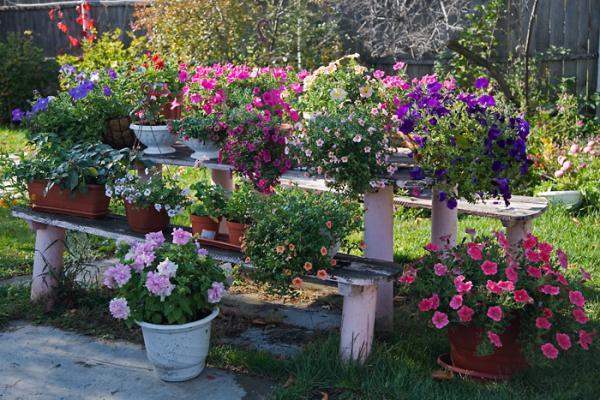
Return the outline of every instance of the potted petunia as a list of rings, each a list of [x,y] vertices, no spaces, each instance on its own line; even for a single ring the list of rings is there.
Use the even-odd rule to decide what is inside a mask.
[[[404,291],[412,297],[419,312],[436,329],[447,329],[450,345],[450,357],[441,357],[440,362],[459,372],[476,377],[495,379],[505,378],[532,365],[555,359],[565,352],[580,347],[587,351],[592,342],[591,333],[585,326],[588,320],[581,282],[591,279],[589,273],[581,269],[581,279],[575,279],[576,271],[572,271],[565,253],[531,235],[515,246],[510,245],[502,232],[497,232],[494,237],[476,237],[471,241],[464,241],[454,248],[444,249],[431,243],[427,246],[428,254],[407,268],[400,279]]]
[[[253,222],[252,211],[255,204],[260,200],[256,191],[250,184],[244,183],[231,193],[230,193],[223,210],[223,215],[226,219],[230,243],[237,245],[241,244],[248,226]]]
[[[147,54],[144,61],[129,77],[137,89],[132,94],[132,100],[135,104],[132,113],[132,121],[131,128],[140,142],[146,146],[144,154],[168,154],[177,151],[171,146],[176,142],[176,137],[169,129],[167,122],[171,120],[179,119],[181,115],[181,92],[183,84],[179,78],[179,67],[174,61],[169,59],[165,60],[160,54]]]
[[[188,116],[181,120],[172,121],[170,125],[173,132],[184,144],[194,151],[190,156],[197,160],[209,160],[218,158],[221,146],[224,142],[226,131],[224,124],[220,120],[220,116],[215,113],[208,115],[196,114]]]
[[[56,135],[49,134],[36,136],[34,153],[17,161],[8,157],[3,157],[0,161],[2,173],[2,186],[5,190],[10,186],[9,192],[18,191],[24,187],[27,188],[32,209],[39,211],[72,215],[90,218],[101,218],[109,213],[109,199],[105,194],[105,187],[112,179],[125,171],[130,161],[127,150],[116,150],[104,144],[75,145],[68,149],[61,146]]]
[[[120,262],[106,271],[104,275],[104,285],[116,291],[115,297],[110,301],[109,309],[112,316],[130,325],[134,322],[141,327],[148,359],[160,379],[166,381],[186,381],[199,375],[204,370],[210,342],[211,323],[219,313],[218,305],[224,294],[225,275],[205,249],[201,248],[190,232],[175,228],[171,235],[172,239],[166,240],[162,232],[154,232],[146,235],[145,241],[119,248]]]
[[[313,275],[320,279],[327,279],[330,270],[336,266],[335,254],[349,234],[360,228],[360,206],[356,203],[327,192],[315,194],[296,189],[280,189],[270,196],[263,197],[253,208],[253,222],[246,230],[243,248],[247,257],[246,261],[251,262],[254,268],[253,277],[260,282],[267,283],[272,291],[285,294],[301,287],[303,275]],[[294,287],[290,291],[290,284]]]
[[[213,185],[203,182],[198,182],[192,186],[192,190],[195,196],[195,201],[192,203],[190,219],[191,217],[192,230],[194,234],[198,234],[200,238],[214,240],[218,232],[220,219],[223,215],[226,201],[226,195],[224,189],[218,185]]]
[[[161,176],[155,171],[148,171],[149,178],[143,178],[130,172],[123,176],[114,180],[111,184],[106,186],[106,196],[123,199],[129,226],[134,232],[145,233],[163,230],[168,226],[171,218],[182,213],[189,202],[188,197],[190,193],[189,188],[181,189],[178,185],[177,179],[166,176]]]

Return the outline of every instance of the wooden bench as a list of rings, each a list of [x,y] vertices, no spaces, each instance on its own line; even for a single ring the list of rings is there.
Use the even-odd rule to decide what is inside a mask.
[[[380,283],[392,281],[403,271],[399,264],[342,254],[336,255],[337,267],[331,270],[328,280],[337,285],[340,292],[344,297],[342,316],[340,356],[344,359],[364,360],[371,350],[373,339],[376,309],[377,287]],[[144,235],[132,232],[129,228],[125,216],[110,215],[102,219],[94,220],[78,217],[38,212],[26,207],[16,207],[11,210],[14,217],[26,220],[36,232],[35,252],[32,281],[32,301],[45,300],[52,306],[52,291],[56,286],[56,276],[61,272],[63,265],[64,239],[66,230],[76,231],[112,239],[132,242],[144,240]],[[221,261],[244,265],[244,257],[242,253],[211,246],[204,246],[208,251],[210,256]],[[171,226],[164,231],[166,238],[170,241],[170,232],[179,226]],[[189,231],[188,227],[180,227]]]

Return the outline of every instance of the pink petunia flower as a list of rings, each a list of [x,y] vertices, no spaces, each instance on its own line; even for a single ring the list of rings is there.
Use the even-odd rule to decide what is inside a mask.
[[[473,285],[471,281],[464,282],[465,277],[462,275],[458,275],[454,280],[455,287],[458,293],[465,293],[470,292],[471,288],[472,289]]]
[[[474,314],[474,310],[471,308],[465,305],[460,308],[457,312],[458,315],[462,323],[463,322],[469,322],[471,321]]]
[[[574,318],[577,322],[581,324],[585,324],[588,322],[588,318],[586,315],[584,310],[579,308],[575,308],[572,312],[572,314]]]
[[[440,247],[435,244],[430,242],[425,246],[425,250],[429,251],[430,252],[438,252],[440,249]]]
[[[515,286],[513,282],[511,281],[499,281],[498,284],[498,288],[505,292],[510,292],[514,290],[515,288]]]
[[[537,317],[535,323],[537,328],[540,329],[545,329],[547,330],[551,328],[552,326],[552,324],[547,318],[543,317]]]
[[[566,253],[564,253],[561,249],[557,249],[556,252],[559,262],[562,268],[567,269],[568,265],[568,259]]]
[[[192,233],[186,231],[181,228],[175,228],[177,229],[173,229],[172,235],[173,239],[172,240],[174,244],[180,245],[184,245],[188,243],[192,237]]]
[[[585,299],[581,292],[579,291],[570,291],[569,294],[569,299],[570,303],[579,307],[583,307],[585,304]]]
[[[503,312],[501,307],[499,306],[493,306],[488,308],[487,315],[489,318],[497,322],[499,322],[503,317]]]
[[[507,277],[507,279],[513,283],[514,283],[518,282],[518,278],[519,278],[517,270],[513,267],[509,267],[505,269],[505,274]]]
[[[487,334],[488,338],[493,345],[497,348],[498,348],[502,347],[502,343],[500,338],[498,334],[494,333],[495,332],[488,331]]]
[[[120,319],[124,320],[128,318],[130,314],[130,309],[127,302],[125,298],[115,298],[110,301],[109,306],[109,310],[114,319]]]
[[[558,356],[559,352],[557,348],[553,345],[550,343],[546,343],[541,346],[541,350],[545,357],[549,359],[556,359]]]
[[[579,341],[580,345],[584,350],[588,350],[590,345],[592,344],[592,339],[590,335],[585,331],[580,329],[579,334]]]
[[[528,266],[527,269],[527,271],[528,275],[534,278],[540,278],[542,277],[542,273],[540,269],[532,266]]]
[[[462,305],[463,299],[462,295],[454,295],[451,300],[449,304],[450,308],[454,309],[455,310],[460,309]]]
[[[539,288],[540,292],[541,292],[545,294],[555,296],[559,294],[560,293],[560,289],[559,287],[546,284]]]
[[[586,271],[582,268],[580,268],[581,276],[583,281],[587,281],[591,280],[591,273],[590,273]]]
[[[131,277],[131,270],[129,266],[121,263],[117,263],[116,265],[106,270],[104,274],[103,285],[109,288],[121,287],[129,281]]]
[[[489,292],[496,294],[502,294],[503,292],[503,290],[499,287],[497,282],[489,280],[488,280],[486,284],[486,287]]]
[[[485,275],[495,275],[497,272],[497,268],[498,264],[497,263],[486,260],[481,264],[481,268],[482,270]]]
[[[555,337],[557,343],[561,349],[566,350],[570,349],[572,345],[571,340],[569,335],[564,333],[556,333]]]
[[[519,303],[531,303],[534,301],[533,300],[525,289],[519,289],[514,292],[514,300]]]
[[[434,271],[437,276],[444,276],[446,273],[448,269],[447,268],[444,264],[440,263],[436,263],[434,266]]]
[[[222,283],[218,282],[213,282],[211,288],[209,288],[207,292],[208,302],[214,304],[220,302],[225,292],[224,286]]]
[[[525,251],[525,255],[528,261],[533,262],[533,263],[542,261],[541,255],[535,251],[530,249],[528,249]]]
[[[482,252],[480,246],[474,243],[468,243],[467,246],[468,246],[467,251],[468,254],[473,260],[478,261],[482,259]]]
[[[374,77],[378,79],[380,79],[384,77],[385,73],[384,71],[380,70],[375,70],[373,74]]]
[[[449,321],[447,314],[442,312],[436,311],[433,316],[432,318],[432,322],[437,329],[441,329],[448,325]]]
[[[393,70],[396,71],[401,69],[405,67],[405,63],[403,62],[396,62],[393,66]]]
[[[533,235],[529,234],[523,241],[523,247],[526,249],[533,249],[538,242],[538,238]]]

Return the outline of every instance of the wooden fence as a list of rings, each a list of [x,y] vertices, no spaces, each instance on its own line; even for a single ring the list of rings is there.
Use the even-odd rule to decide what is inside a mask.
[[[539,55],[545,53],[552,47],[562,47],[568,50],[568,54],[543,57],[541,71],[534,71],[536,77],[556,82],[562,77],[574,77],[578,94],[591,94],[599,90],[599,69],[598,64],[600,21],[600,0],[539,0],[537,15],[534,22],[530,48],[530,55]],[[0,29],[0,38],[4,38],[8,32],[32,31],[37,44],[43,48],[47,56],[53,56],[68,49],[68,41],[64,34],[57,29],[56,22],[50,21],[48,17],[49,6],[39,6],[32,8],[20,8],[11,6],[15,1],[36,3],[44,0],[0,0]],[[515,49],[524,44],[530,13],[516,6],[522,4],[523,0],[507,0],[510,17],[502,21],[502,33],[498,38],[500,42],[498,53],[501,60],[515,53]],[[96,21],[97,29],[101,32],[119,27],[125,30],[129,29],[132,21],[133,7],[130,1],[104,3],[97,0],[92,2],[92,14]],[[420,76],[433,71],[434,58],[418,60],[404,59],[408,65],[408,71],[411,76]],[[71,8],[63,7],[67,25],[74,27],[75,10]],[[374,65],[391,70],[392,60],[371,60]]]

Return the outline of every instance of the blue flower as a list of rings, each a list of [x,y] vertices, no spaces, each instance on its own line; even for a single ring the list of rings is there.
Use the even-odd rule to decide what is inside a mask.
[[[440,191],[438,194],[438,200],[441,202],[445,201],[447,198],[447,193],[443,191]]]
[[[489,85],[489,79],[488,79],[484,77],[479,77],[481,78],[476,79],[475,84],[475,88],[478,89],[484,89],[488,87]]]
[[[454,198],[449,198],[446,204],[448,209],[452,209],[451,210],[457,207],[457,200]]]
[[[421,180],[425,179],[425,176],[423,171],[421,167],[415,166],[409,173],[412,179],[417,180]]]
[[[402,119],[406,114],[409,110],[409,107],[405,105],[402,105],[397,109],[396,114],[398,118],[398,119]]]
[[[21,109],[17,108],[16,108],[12,110],[12,121],[15,122],[20,122],[22,121],[25,114]]]
[[[416,144],[420,147],[424,147],[427,139],[419,135],[412,135],[412,137]]]
[[[38,98],[37,100],[32,107],[32,113],[36,113],[42,111],[46,111],[48,107],[49,99],[50,98]]]
[[[117,74],[114,69],[110,68],[108,68],[107,71],[107,73],[111,80],[115,80],[117,78]]]
[[[434,173],[435,177],[439,178],[440,177],[444,176],[447,172],[447,170],[445,169],[436,169]]]
[[[103,94],[106,96],[110,96],[112,95],[112,91],[110,87],[106,85],[104,85],[103,88]]]
[[[492,171],[496,174],[498,174],[505,169],[505,167],[499,160],[495,160],[497,161],[494,161],[491,167]]]
[[[489,95],[483,95],[479,97],[478,102],[481,105],[487,107],[492,107],[496,105],[496,102],[493,96]]]

